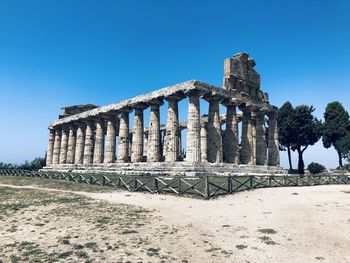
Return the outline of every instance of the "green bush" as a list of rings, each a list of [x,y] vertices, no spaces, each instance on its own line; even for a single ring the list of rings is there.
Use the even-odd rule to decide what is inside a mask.
[[[315,163],[313,162],[308,165],[308,170],[309,170],[311,174],[318,174],[326,171],[326,167],[318,163]]]
[[[299,174],[298,170],[296,169],[289,169],[288,172],[290,174]]]

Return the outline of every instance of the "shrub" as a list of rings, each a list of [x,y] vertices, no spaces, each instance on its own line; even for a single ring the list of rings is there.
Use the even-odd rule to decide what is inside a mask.
[[[290,174],[299,174],[298,170],[296,169],[289,169],[288,172]]]
[[[310,172],[310,173],[314,174],[318,174],[326,171],[326,167],[318,163],[315,163],[313,162],[308,165],[308,169]]]

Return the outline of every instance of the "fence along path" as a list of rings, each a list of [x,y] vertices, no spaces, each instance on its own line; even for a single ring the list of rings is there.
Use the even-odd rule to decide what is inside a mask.
[[[261,188],[274,187],[303,186],[323,185],[334,184],[350,184],[350,174],[341,174],[337,175],[331,174],[309,175],[242,175],[224,176],[186,177],[148,176],[130,176],[115,174],[85,174],[53,171],[49,172],[45,171],[33,171],[10,169],[0,169],[0,176],[16,176],[40,178],[44,179],[63,180],[92,185],[108,186],[112,187],[123,188],[131,192],[142,191],[153,193],[171,193],[179,195],[193,195],[207,198],[211,198],[219,195],[230,194],[237,192]]]

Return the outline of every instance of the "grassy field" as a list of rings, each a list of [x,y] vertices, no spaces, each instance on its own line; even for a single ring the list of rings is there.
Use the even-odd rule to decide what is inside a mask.
[[[76,190],[93,193],[98,192],[102,193],[118,190],[110,187],[93,186],[64,181],[33,178],[0,176],[0,184],[5,184],[10,186],[0,186],[0,250],[0,262],[103,262],[191,262],[190,258],[192,249],[200,255],[221,253],[221,249],[213,247],[207,236],[196,232],[191,225],[182,226],[170,224],[163,219],[155,210],[149,210],[138,206],[114,203],[90,198],[83,195],[70,192]],[[232,254],[222,251],[221,257],[228,257]],[[186,241],[188,245],[184,248],[179,240]],[[14,187],[30,186],[36,189]],[[128,192],[123,191],[123,196],[129,196]],[[194,231],[189,236],[188,231]]]
[[[0,228],[0,262],[93,262],[100,261],[115,262],[149,262],[167,260],[176,260],[171,251],[160,251],[158,244],[153,244],[153,238],[160,229],[159,239],[164,238],[165,233],[175,233],[176,229],[166,226],[159,226],[159,230],[149,226],[150,222],[159,220],[151,211],[135,206],[108,203],[65,192],[51,192],[29,189],[19,189],[8,187],[0,187],[0,218],[2,222]],[[28,179],[35,182],[36,186],[54,188],[67,188],[72,187],[59,182],[51,183],[45,180],[38,182],[34,179]],[[0,183],[6,183],[24,185],[28,183],[26,179],[1,178]]]

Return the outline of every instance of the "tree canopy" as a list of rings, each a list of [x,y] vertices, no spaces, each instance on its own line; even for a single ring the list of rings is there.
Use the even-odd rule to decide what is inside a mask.
[[[278,119],[279,133],[280,149],[283,150],[287,150],[288,154],[289,168],[290,172],[293,168],[292,166],[291,155],[291,146],[293,142],[293,138],[294,134],[293,129],[295,125],[294,123],[294,119],[293,115],[294,113],[294,109],[292,105],[289,101],[286,101],[278,111]]]
[[[324,116],[325,121],[323,125],[323,134],[322,138],[324,147],[327,148],[334,146],[338,154],[339,162],[339,166],[341,167],[343,166],[342,159],[346,157],[348,152],[349,152],[350,142],[348,137],[350,133],[350,121],[348,112],[344,108],[340,102],[336,101],[328,104],[325,111]]]
[[[293,121],[294,127],[292,130],[292,142],[291,146],[292,150],[298,152],[298,171],[300,174],[304,174],[304,168],[303,153],[309,146],[313,145],[321,138],[322,134],[322,122],[312,115],[315,109],[313,106],[301,105],[294,109],[293,117]]]

